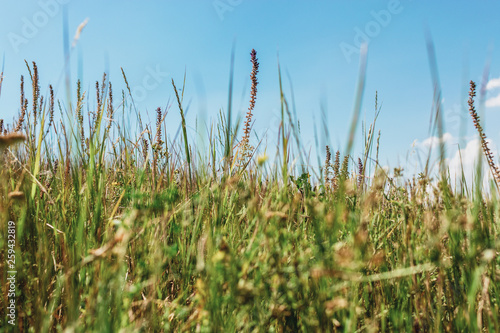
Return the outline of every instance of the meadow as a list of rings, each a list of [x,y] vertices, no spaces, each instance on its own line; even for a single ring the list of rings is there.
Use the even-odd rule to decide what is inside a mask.
[[[297,119],[289,109],[287,97],[281,88],[281,119],[276,148],[263,146],[252,134],[259,65],[255,51],[251,51],[251,87],[249,109],[245,119],[232,119],[231,103],[207,129],[208,152],[199,150],[188,134],[184,111],[184,90],[172,80],[172,93],[176,101],[168,110],[157,108],[155,124],[144,124],[127,88],[116,94],[106,76],[97,82],[95,91],[83,91],[78,81],[75,100],[58,101],[51,86],[42,96],[36,63],[27,63],[25,78],[21,77],[19,113],[11,124],[0,120],[0,227],[1,331],[46,332],[162,332],[179,331],[208,332],[500,332],[500,229],[498,187],[500,172],[486,140],[475,105],[475,85],[472,81],[469,96],[469,111],[480,137],[486,163],[492,176],[491,187],[484,189],[480,164],[473,184],[463,181],[453,184],[443,162],[434,174],[426,166],[418,175],[405,175],[401,167],[390,171],[381,167],[378,158],[380,148],[376,120],[380,107],[375,99],[373,123],[364,126],[363,135],[355,134],[360,112],[360,94],[356,99],[345,152],[323,147],[321,168],[304,167],[296,161],[306,160]],[[8,271],[16,270],[14,325],[9,324]],[[169,112],[181,113],[180,137],[173,142],[166,130]],[[120,121],[125,115],[137,117],[138,135],[132,135]],[[438,107],[431,127],[442,135],[443,126]],[[364,149],[357,157],[352,150],[354,140],[360,140]],[[15,243],[6,239],[11,230],[15,230]],[[122,70],[124,82],[129,87],[126,75]]]

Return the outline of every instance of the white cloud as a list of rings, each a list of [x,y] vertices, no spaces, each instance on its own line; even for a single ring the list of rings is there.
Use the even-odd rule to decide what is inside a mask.
[[[433,150],[438,147],[441,141],[438,136],[434,136],[426,139],[421,142],[417,140],[415,140],[413,144],[416,148],[425,149],[427,150],[432,147]],[[449,132],[443,134],[442,141],[444,144],[448,144],[452,142],[454,138]]]
[[[486,107],[496,107],[500,106],[500,92],[499,94],[493,97],[488,98],[485,103]],[[500,77],[498,78],[491,78],[487,84],[486,89],[490,91],[495,89],[500,88]]]
[[[475,176],[477,172],[478,159],[480,158],[482,163],[482,184],[484,189],[489,189],[489,182],[492,178],[491,172],[483,154],[479,138],[477,136],[470,138],[466,141],[465,147],[458,148],[458,139],[453,137],[450,133],[443,134],[443,140],[445,144],[445,150],[448,157],[444,161],[449,172],[451,184],[453,188],[458,188],[463,176],[469,190],[475,182]],[[431,173],[433,174],[439,170],[439,153],[437,149],[439,144],[439,139],[436,137],[430,137],[420,142],[416,139],[412,145],[422,154],[419,160],[412,160],[415,165],[415,170],[422,170],[422,163],[424,163],[429,149],[432,145],[433,151],[430,161],[431,163]],[[495,158],[499,156],[495,144],[487,138],[487,142]],[[435,177],[434,181],[437,181]]]
[[[477,164],[478,157],[483,156],[480,153],[481,147],[479,139],[473,139],[466,143],[466,147],[455,151],[454,156],[450,158],[448,165],[451,181],[455,182],[459,181],[462,177],[462,171],[468,183],[470,184],[473,178],[473,174],[475,173],[475,167]]]
[[[458,185],[462,178],[462,174],[465,179],[467,185],[470,190],[475,181],[475,176],[478,170],[477,167],[479,159],[481,159],[482,165],[482,184],[485,189],[489,188],[489,181],[493,179],[487,162],[484,157],[479,138],[474,138],[467,142],[466,147],[455,151],[454,155],[449,159],[448,166],[450,174],[451,183]],[[494,156],[498,156],[498,152],[495,145],[491,140],[487,139],[487,142]]]
[[[496,88],[500,88],[500,78],[492,78],[494,79],[490,79],[490,80],[487,84],[486,88],[487,90],[491,90]]]
[[[448,149],[456,147],[458,140],[449,133],[448,132],[443,134],[442,140],[440,140],[437,136],[430,137],[423,140],[424,141],[414,140],[412,147],[412,152],[407,156],[406,167],[410,174],[416,174],[424,170],[426,166],[428,158],[429,158],[429,172],[432,173],[439,169],[439,154],[440,150],[439,147],[441,141],[444,143],[445,153],[449,157]],[[429,151],[431,154],[430,159],[429,156]]]
[[[485,103],[486,107],[496,107],[500,106],[500,94],[497,95],[497,96],[487,99]]]

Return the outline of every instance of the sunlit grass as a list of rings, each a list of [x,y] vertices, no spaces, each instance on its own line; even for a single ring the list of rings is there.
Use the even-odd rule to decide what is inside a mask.
[[[301,331],[305,332],[406,331],[500,331],[500,270],[499,203],[496,192],[484,196],[480,183],[468,185],[479,189],[470,197],[453,191],[444,171],[439,182],[431,182],[426,169],[417,177],[402,177],[400,168],[389,173],[378,165],[379,144],[377,139],[376,158],[372,158],[377,109],[375,118],[364,138],[362,155],[350,156],[363,92],[364,70],[363,61],[346,152],[330,152],[329,147],[320,182],[311,181],[314,170],[296,170],[292,160],[301,157],[301,139],[281,88],[282,119],[275,164],[264,153],[255,154],[255,148],[249,144],[251,123],[248,117],[244,127],[245,163],[240,163],[237,154],[239,134],[229,114],[220,114],[220,122],[209,125],[209,152],[200,152],[188,142],[182,100],[173,81],[173,89],[182,119],[182,140],[171,142],[162,127],[168,117],[157,109],[156,130],[139,119],[140,135],[132,138],[115,120],[118,111],[113,109],[111,85],[105,79],[96,85],[96,110],[87,104],[79,84],[74,110],[61,108],[62,122],[54,123],[51,117],[55,102],[50,97],[41,102],[35,65],[30,68],[33,92],[31,112],[23,96],[20,109],[27,112],[10,128],[2,122],[0,141],[0,235],[7,235],[7,220],[17,222],[17,328],[26,331],[120,331]],[[6,286],[6,240],[0,236],[2,285]],[[1,318],[6,318],[6,292],[2,292]],[[125,104],[126,91],[120,106],[132,110],[134,106]],[[9,133],[20,123],[21,135]]]

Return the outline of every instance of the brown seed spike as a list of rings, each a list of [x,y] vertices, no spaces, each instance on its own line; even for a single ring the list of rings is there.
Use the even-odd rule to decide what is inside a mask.
[[[257,93],[257,84],[258,86],[257,76],[259,65],[255,49],[252,49],[251,53],[252,71],[250,76],[252,84],[251,87],[251,94],[250,103],[246,117],[243,130],[244,135],[241,142],[242,158],[246,157],[251,149],[252,149],[249,144],[249,141],[251,129],[252,112],[255,106],[255,102]]]
[[[359,157],[358,160],[358,186],[361,190],[362,189],[364,178],[363,176],[364,168],[362,161]]]
[[[338,187],[339,180],[340,166],[340,151],[337,151],[336,154],[334,163],[333,168],[333,175],[332,184],[334,189],[337,189]]]
[[[331,153],[330,149],[328,145],[326,145],[326,157],[324,169],[325,177],[324,175],[325,181],[325,188],[328,189],[330,188],[331,177],[330,177],[331,161]]]
[[[496,184],[498,189],[500,186],[500,170],[494,161],[494,157],[489,147],[488,148],[487,138],[480,124],[480,118],[478,115],[474,105],[474,98],[476,95],[476,83],[470,80],[469,101],[468,99],[469,111],[471,116],[475,127],[478,132],[481,142],[482,149],[487,161],[491,171]]]

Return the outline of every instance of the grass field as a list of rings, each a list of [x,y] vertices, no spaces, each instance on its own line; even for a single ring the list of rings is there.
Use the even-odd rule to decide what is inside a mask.
[[[498,185],[500,176],[474,107],[475,88],[471,82],[469,106],[472,118],[481,136],[485,160],[493,175],[490,188],[481,188],[481,165],[475,182],[452,184],[443,162],[440,172],[433,174],[426,168],[417,175],[403,175],[401,168],[390,172],[379,166],[376,118],[361,136],[355,131],[361,105],[355,105],[348,146],[344,152],[322,151],[324,164],[318,170],[295,167],[297,161],[305,158],[296,119],[289,113],[286,95],[281,94],[282,118],[276,151],[261,146],[252,135],[252,120],[257,92],[258,60],[252,51],[250,110],[245,119],[231,119],[231,108],[220,113],[219,121],[210,126],[207,135],[208,151],[202,152],[189,140],[183,107],[183,95],[172,80],[172,93],[177,101],[168,112],[181,112],[180,137],[173,143],[166,132],[166,110],[157,109],[156,124],[143,124],[133,103],[126,103],[130,90],[114,95],[107,78],[96,83],[96,92],[83,91],[79,82],[75,101],[56,101],[52,89],[42,98],[36,64],[26,64],[30,74],[21,82],[20,114],[12,124],[1,122],[0,151],[0,211],[1,331],[49,332],[160,332],[164,331],[229,332],[240,331],[301,332],[500,332],[500,235]],[[125,114],[137,116],[138,135],[132,135],[119,121]],[[360,140],[365,150],[358,157],[352,154],[353,140]],[[8,323],[10,299],[15,299],[14,325]],[[442,134],[439,112],[433,127]],[[361,100],[363,80],[362,74],[356,104]],[[16,270],[14,286],[7,278]],[[10,288],[15,288],[15,297],[8,296]]]

